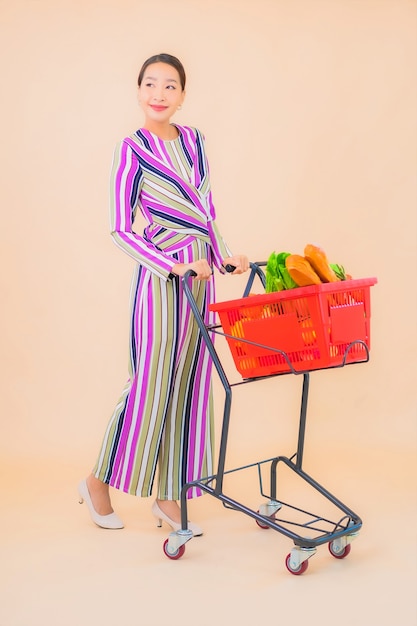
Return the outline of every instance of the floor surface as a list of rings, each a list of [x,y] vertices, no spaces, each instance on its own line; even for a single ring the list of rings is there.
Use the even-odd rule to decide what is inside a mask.
[[[80,467],[64,467],[55,461],[35,462],[26,465],[12,461],[2,466],[2,481],[0,619],[0,626],[112,626],[116,624],[139,624],[143,626],[210,626],[290,623],[296,626],[306,624],[376,626],[416,626],[416,498],[414,457],[387,458],[379,450],[371,460],[368,451],[366,465],[360,461],[360,452],[350,466],[348,457],[332,460],[339,472],[331,473],[318,465],[314,470],[329,489],[361,516],[364,525],[348,557],[342,560],[333,558],[325,546],[320,546],[302,577],[292,575],[285,569],[285,559],[293,543],[277,531],[260,529],[248,515],[225,509],[217,498],[208,495],[189,504],[190,517],[203,526],[205,535],[187,542],[185,554],[180,560],[171,561],[163,554],[162,545],[169,533],[168,527],[157,528],[150,513],[151,499],[138,499],[113,491],[113,505],[127,526],[121,532],[98,529],[90,520],[86,506],[78,504],[76,486],[83,473]],[[261,503],[256,479],[235,476],[225,488],[235,490],[230,496],[255,508]],[[294,495],[302,488],[293,484]]]

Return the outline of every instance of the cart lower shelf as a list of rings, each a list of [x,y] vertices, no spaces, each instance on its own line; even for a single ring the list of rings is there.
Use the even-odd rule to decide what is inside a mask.
[[[260,493],[264,500],[256,510],[232,498],[219,490],[215,475],[186,484],[184,492],[184,497],[189,489],[197,486],[204,492],[220,500],[226,508],[242,513],[254,519],[259,528],[266,530],[272,529],[293,540],[294,546],[285,559],[286,568],[291,574],[300,575],[307,570],[309,560],[316,552],[319,546],[327,544],[330,554],[337,559],[343,559],[350,553],[352,541],[357,537],[362,526],[361,518],[299,467],[295,459],[279,456],[225,471],[222,476],[256,467],[258,471],[260,489]],[[336,519],[330,519],[319,513],[309,511],[282,500],[276,495],[277,473],[280,464],[284,465],[309,486],[333,505],[334,513],[340,516]],[[185,544],[194,536],[185,524],[182,529],[171,533],[164,543],[163,550],[167,557],[174,560],[181,558],[185,552]],[[270,493],[264,493],[261,468],[268,464],[270,468]],[[181,508],[186,510],[186,502],[181,501]]]

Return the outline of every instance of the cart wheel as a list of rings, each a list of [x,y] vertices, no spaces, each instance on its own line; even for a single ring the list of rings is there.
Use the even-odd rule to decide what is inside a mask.
[[[291,553],[287,555],[285,563],[287,569],[291,574],[296,575],[300,575],[304,573],[307,570],[308,566],[308,560],[303,561],[299,566],[299,567],[295,569],[291,567],[290,563],[291,557]]]
[[[183,556],[185,552],[185,544],[181,545],[176,551],[172,553],[168,551],[168,545],[169,539],[166,539],[163,545],[163,549],[164,553],[169,559],[173,560],[177,560]]]
[[[332,556],[338,559],[342,559],[348,556],[351,550],[351,544],[347,544],[341,551],[335,552],[333,544],[335,542],[330,542],[328,545],[329,550]]]
[[[264,524],[258,520],[255,520],[257,525],[262,529],[269,530],[270,528],[271,527],[265,524]],[[257,512],[259,515],[259,510]]]

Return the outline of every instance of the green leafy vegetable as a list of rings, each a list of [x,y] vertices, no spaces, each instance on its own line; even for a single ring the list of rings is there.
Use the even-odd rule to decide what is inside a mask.
[[[268,259],[266,267],[266,285],[265,289],[267,293],[295,288],[297,285],[291,277],[285,265],[285,259],[291,254],[287,252],[278,253],[273,252]]]
[[[347,278],[345,270],[343,266],[341,265],[335,264],[331,264],[330,262],[330,266],[340,280],[347,280]]]
[[[277,256],[274,251],[269,257],[267,262],[266,269],[266,283],[265,290],[267,294],[272,292],[284,290],[284,285],[280,276],[277,263]]]

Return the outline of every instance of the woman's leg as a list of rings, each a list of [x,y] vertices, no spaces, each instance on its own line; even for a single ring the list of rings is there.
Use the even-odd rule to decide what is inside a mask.
[[[181,523],[181,510],[179,505],[177,501],[171,500],[161,500],[157,498],[156,500],[160,509],[173,521],[176,523]]]
[[[99,515],[110,515],[113,511],[110,499],[109,490],[109,485],[96,478],[93,474],[90,474],[86,480],[87,487],[95,510]]]
[[[118,403],[106,431],[103,443],[93,474],[98,481],[117,488],[132,495],[149,496],[152,491],[162,433],[171,391],[176,345],[176,294],[178,287],[160,280],[149,272],[139,267],[133,282],[131,296],[131,305],[130,378]],[[102,488],[95,483],[98,492],[101,488],[101,496],[103,503],[106,497]]]

